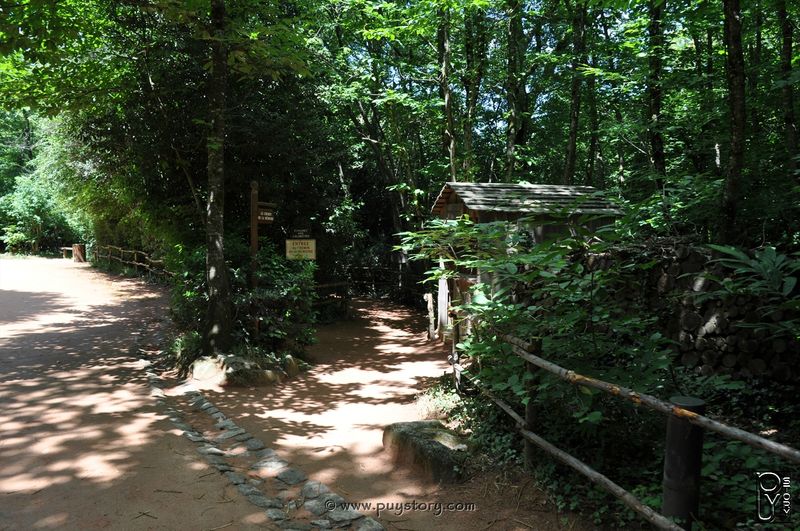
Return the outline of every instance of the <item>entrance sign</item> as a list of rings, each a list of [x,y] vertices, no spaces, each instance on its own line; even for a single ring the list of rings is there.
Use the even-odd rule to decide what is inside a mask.
[[[316,239],[286,239],[286,257],[290,260],[316,260]]]

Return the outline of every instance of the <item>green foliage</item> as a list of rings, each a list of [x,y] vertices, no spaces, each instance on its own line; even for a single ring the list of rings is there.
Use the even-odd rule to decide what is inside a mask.
[[[739,326],[765,330],[772,336],[782,336],[800,340],[800,292],[797,288],[797,274],[800,270],[800,253],[788,255],[779,252],[773,247],[767,247],[755,251],[752,257],[740,249],[728,246],[709,245],[722,256],[713,261],[720,264],[727,275],[723,277],[708,275],[720,287],[699,296],[701,300],[713,297],[721,297],[742,296],[755,298],[759,303],[758,308],[759,318],[757,322],[740,324]]]
[[[264,245],[259,251],[257,259],[257,289],[249,289],[245,269],[238,270],[232,287],[236,293],[234,300],[238,318],[238,325],[243,342],[263,349],[279,357],[287,354],[302,357],[306,346],[314,341],[313,324],[315,320],[313,305],[315,299],[314,280],[315,262],[306,260],[298,261],[288,260],[271,245]],[[259,333],[255,336],[251,331],[254,318],[258,319]]]
[[[16,178],[12,192],[0,198],[0,228],[3,233],[0,237],[8,251],[22,253],[56,252],[59,246],[70,245],[79,240],[79,232],[59,200],[59,190],[57,184],[35,173],[22,175]]]
[[[290,261],[276,251],[274,246],[262,243],[257,259],[258,267],[256,272],[258,287],[250,290],[248,266],[232,269],[232,294],[235,310],[236,347],[231,354],[255,361],[263,368],[284,367],[287,356],[303,359],[305,347],[313,342],[315,316],[313,305],[315,299],[314,282],[315,263],[308,261]],[[174,320],[180,329],[188,331],[188,340],[175,347],[176,358],[182,371],[186,371],[194,360],[201,356],[200,341],[192,340],[194,332],[201,329],[206,309],[206,294],[204,268],[205,251],[203,247],[188,248],[178,244],[167,258],[167,267],[175,273],[171,309]],[[233,244],[229,253],[234,259],[240,258],[240,263],[249,264],[236,252],[242,250]],[[259,333],[254,334],[254,322],[258,319]]]

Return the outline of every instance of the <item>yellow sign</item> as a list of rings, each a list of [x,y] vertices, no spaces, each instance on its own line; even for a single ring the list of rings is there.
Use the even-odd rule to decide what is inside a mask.
[[[286,257],[290,260],[316,260],[316,239],[286,239]]]

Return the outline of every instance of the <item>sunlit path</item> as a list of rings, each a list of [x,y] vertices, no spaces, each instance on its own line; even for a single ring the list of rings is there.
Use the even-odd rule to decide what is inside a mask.
[[[237,529],[260,528],[264,517],[233,494],[219,474],[207,475],[207,466],[198,460],[190,443],[178,435],[152,400],[141,363],[130,352],[141,327],[159,321],[165,313],[165,297],[140,282],[109,277],[70,260],[24,259],[0,259],[0,403],[0,529],[200,529],[235,523]]]

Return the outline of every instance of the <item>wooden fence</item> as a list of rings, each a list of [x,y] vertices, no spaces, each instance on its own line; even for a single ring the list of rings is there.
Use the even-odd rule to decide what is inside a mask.
[[[682,423],[688,423],[763,450],[795,463],[800,463],[800,451],[788,446],[714,420],[696,412],[631,389],[579,374],[548,361],[536,355],[540,350],[540,343],[523,341],[507,334],[503,339],[511,346],[513,353],[525,360],[529,371],[541,369],[573,385],[589,387],[648,408],[663,414]],[[659,529],[678,531],[685,528],[646,505],[626,490],[601,473],[593,469],[575,457],[553,445],[533,432],[533,395],[529,399],[524,417],[516,412],[510,405],[473,381],[476,388],[490,399],[515,421],[516,427],[526,443],[526,458],[533,454],[533,446],[537,447],[583,475],[615,496],[623,503]],[[459,362],[457,350],[450,359],[456,379],[467,377]],[[679,462],[691,462],[695,456],[680,456]],[[687,518],[690,526],[691,515],[685,515],[681,517],[684,526]],[[688,501],[689,505],[698,503],[696,499]],[[699,480],[699,458],[697,462],[697,475]],[[692,450],[699,453],[702,445]]]
[[[148,254],[142,251],[125,249],[120,247],[109,245],[95,245],[93,252],[94,260],[102,260],[109,264],[114,262],[131,267],[138,273],[147,273],[155,276],[164,277],[170,277],[174,274],[165,269],[164,261],[152,259]]]

